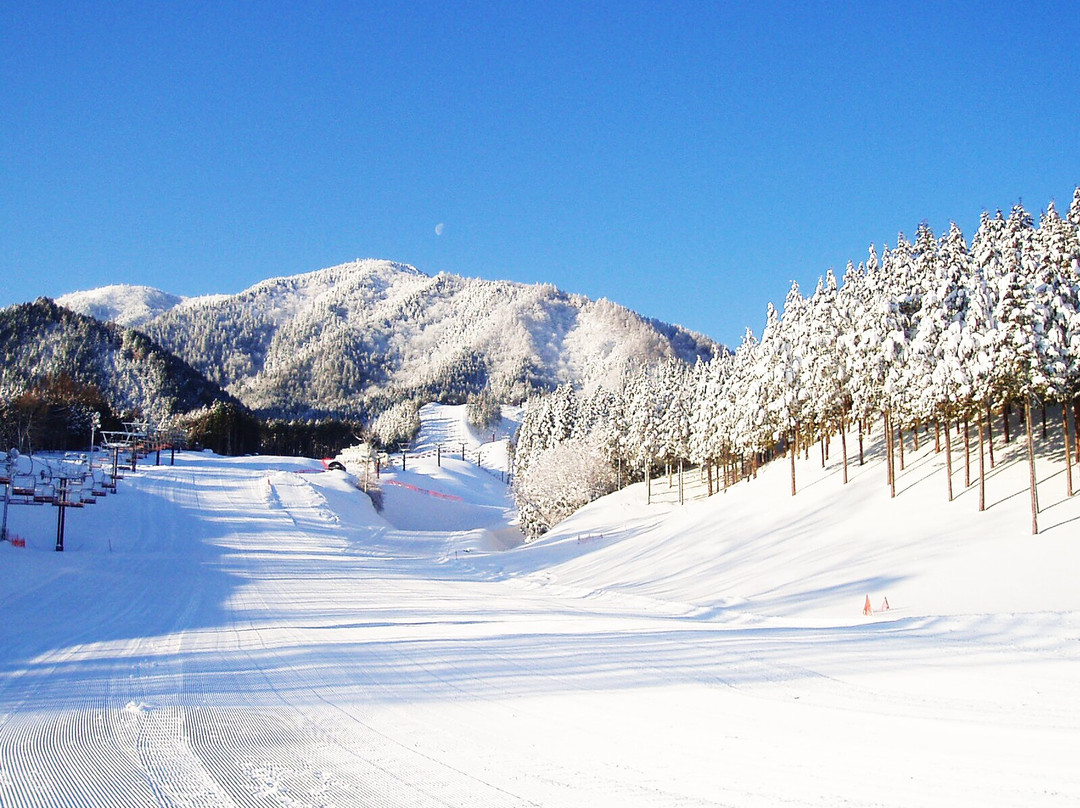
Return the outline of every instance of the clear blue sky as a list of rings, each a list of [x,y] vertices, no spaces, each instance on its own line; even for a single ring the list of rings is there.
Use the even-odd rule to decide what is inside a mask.
[[[781,303],[792,278],[811,288],[818,276],[927,221],[940,233],[954,218],[969,237],[982,209],[1008,208],[1020,199],[1036,216],[1051,198],[1066,207],[1080,178],[1080,13],[1068,3],[876,4],[673,3],[127,2],[4,3],[0,22],[0,306],[112,283],[146,284],[184,295],[238,291],[266,277],[309,271],[364,256],[411,262],[424,271],[555,284],[569,291],[612,300],[736,345],[747,325],[759,333],[769,300]]]

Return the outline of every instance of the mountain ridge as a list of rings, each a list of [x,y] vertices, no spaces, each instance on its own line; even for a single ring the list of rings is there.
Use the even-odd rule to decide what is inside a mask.
[[[586,387],[605,383],[645,365],[675,356],[691,364],[725,349],[706,336],[648,318],[603,298],[596,300],[563,291],[552,285],[487,280],[444,273],[429,275],[411,265],[378,259],[362,259],[305,273],[267,278],[237,293],[184,298],[141,324],[149,335],[252,408],[268,415],[305,418],[361,416],[407,398],[457,402],[485,390],[504,401],[521,401],[531,393],[566,383]],[[122,309],[122,295],[113,305]]]

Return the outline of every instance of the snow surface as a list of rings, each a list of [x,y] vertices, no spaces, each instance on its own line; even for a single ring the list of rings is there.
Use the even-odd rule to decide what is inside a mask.
[[[1064,466],[1040,457],[1041,534],[1030,536],[1025,467],[1016,444],[999,448],[983,514],[957,463],[957,502],[946,504],[944,475],[930,438],[916,454],[909,448],[897,498],[890,501],[879,456],[840,483],[838,445],[824,470],[816,453],[798,463],[800,495],[790,498],[787,464],[779,463],[725,493],[679,505],[666,479],[654,480],[651,507],[640,484],[592,504],[532,545],[513,541],[512,506],[499,477],[457,457],[414,457],[382,478],[386,510],[378,515],[350,476],[309,460],[182,453],[173,467],[144,465],[120,482],[119,493],[67,514],[67,553],[52,552],[56,513],[51,507],[13,507],[10,527],[28,546],[0,545],[5,614],[0,624],[0,806],[446,806],[776,806],[1077,805],[1080,801],[1080,771],[1074,761],[1080,734],[1080,497],[1065,499]],[[426,407],[420,444],[449,440],[462,413]],[[876,611],[887,597],[891,610],[862,615],[867,595]]]

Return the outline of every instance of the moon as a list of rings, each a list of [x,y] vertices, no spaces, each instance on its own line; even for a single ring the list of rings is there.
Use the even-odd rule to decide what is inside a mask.
[[[445,224],[443,222],[439,222],[434,229],[436,235],[440,237],[443,233],[445,228]]]

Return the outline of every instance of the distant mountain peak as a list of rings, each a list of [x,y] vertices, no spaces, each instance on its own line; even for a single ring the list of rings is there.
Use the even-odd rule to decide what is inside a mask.
[[[138,328],[184,301],[185,298],[148,286],[121,284],[115,284],[91,290],[74,292],[57,298],[57,304],[101,321],[114,322],[124,327]]]

